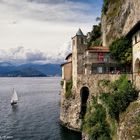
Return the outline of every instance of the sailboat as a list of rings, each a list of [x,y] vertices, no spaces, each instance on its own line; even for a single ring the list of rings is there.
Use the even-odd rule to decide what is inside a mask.
[[[17,104],[18,100],[17,91],[16,93],[15,89],[13,89],[13,95],[11,101],[11,105]]]

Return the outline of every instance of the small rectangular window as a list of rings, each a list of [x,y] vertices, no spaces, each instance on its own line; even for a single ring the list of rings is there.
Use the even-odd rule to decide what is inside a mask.
[[[81,38],[81,44],[85,43],[84,42],[83,38]]]
[[[103,73],[103,67],[98,67],[97,70],[98,68],[98,73]]]
[[[97,67],[92,67],[92,73],[97,73]]]
[[[137,42],[137,35],[135,35],[135,45]]]
[[[85,68],[85,76],[87,73],[87,68]]]
[[[104,60],[104,53],[98,53],[98,61],[103,62]]]

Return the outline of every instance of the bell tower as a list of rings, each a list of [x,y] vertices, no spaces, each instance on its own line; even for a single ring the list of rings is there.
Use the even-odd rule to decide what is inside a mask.
[[[83,66],[84,60],[83,60],[85,49],[86,51],[86,37],[81,30],[82,29],[79,29],[75,36],[72,39],[72,69],[73,85],[75,87],[77,87],[77,81],[78,75],[83,74],[84,70]]]

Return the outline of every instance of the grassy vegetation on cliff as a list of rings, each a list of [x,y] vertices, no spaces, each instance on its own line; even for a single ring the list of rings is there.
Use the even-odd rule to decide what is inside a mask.
[[[106,120],[106,111],[104,107],[100,104],[99,105],[95,99],[92,102],[92,103],[89,107],[86,115],[84,119],[83,130],[85,132],[89,134],[89,139],[92,140],[111,140],[110,133],[110,128],[108,122]]]
[[[128,108],[127,108],[125,112],[123,112],[120,116],[120,121],[119,125],[121,129],[120,135],[120,139],[123,139],[125,136],[125,139],[130,140],[136,140],[140,139],[140,104],[139,100],[136,101],[131,103]]]
[[[63,79],[60,83],[63,88],[64,83]]]
[[[134,137],[140,138],[140,112],[136,118],[137,124],[137,128],[135,134],[136,136]]]
[[[109,116],[110,114],[111,118],[113,118],[119,122],[119,117],[122,112],[124,112],[131,102],[135,101],[138,97],[138,92],[134,87],[130,81],[129,83],[126,75],[124,75],[119,78],[119,79],[114,82],[112,82],[110,88],[111,86],[111,93],[105,93],[101,94],[100,98],[106,106],[108,110]]]
[[[129,82],[126,75],[122,75],[119,79],[113,82],[102,80],[100,83],[100,87],[102,82],[103,86],[108,86],[108,93],[102,91],[100,94],[99,98],[101,102],[98,105],[97,100],[93,99],[92,103],[88,108],[87,112],[84,119],[83,127],[83,131],[89,134],[90,140],[108,140],[112,139],[116,134],[117,136],[117,123],[119,123],[120,115],[122,113],[126,110],[130,103],[136,100],[138,96],[138,92],[132,84],[133,83]]]
[[[108,10],[109,0],[104,0],[103,2],[102,13],[105,14],[106,14],[107,10]]]
[[[108,19],[116,17],[118,14],[119,16],[120,7],[121,9],[121,4],[122,0],[103,0],[102,12],[105,16],[107,13],[107,17]]]
[[[100,23],[97,25],[93,25],[93,29],[92,30],[89,34],[90,34],[90,38],[88,40],[88,45],[87,43],[88,47],[93,46],[98,46],[102,44],[101,37],[102,33],[101,32],[101,24]]]

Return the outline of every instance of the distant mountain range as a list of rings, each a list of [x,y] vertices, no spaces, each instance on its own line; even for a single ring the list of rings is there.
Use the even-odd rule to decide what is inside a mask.
[[[60,64],[35,64],[29,63],[20,65],[16,65],[12,64],[9,62],[0,62],[0,77],[38,77],[55,76],[60,76],[61,74],[61,69]]]

